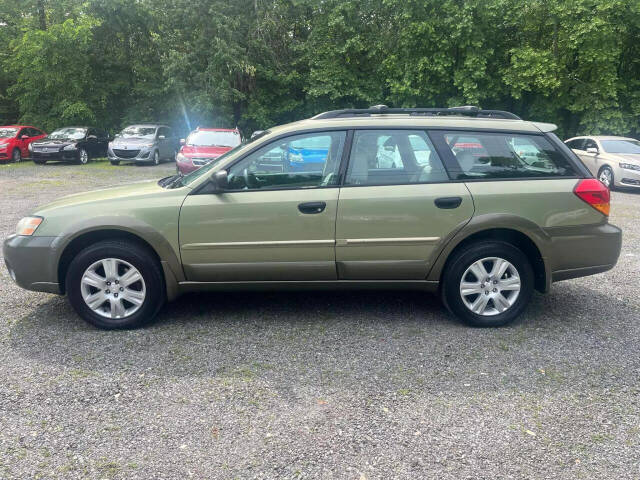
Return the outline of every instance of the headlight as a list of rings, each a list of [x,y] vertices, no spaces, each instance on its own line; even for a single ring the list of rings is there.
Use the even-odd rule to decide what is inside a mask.
[[[149,148],[153,147],[154,144],[152,143],[148,143],[150,144],[143,144],[142,147],[145,148]]]
[[[30,143],[28,146],[28,150],[29,152],[33,152],[33,145]]]
[[[71,144],[64,147],[63,150],[68,151],[76,150],[76,144]]]
[[[640,171],[640,165],[632,164],[620,163],[620,167],[624,169]]]
[[[178,153],[176,157],[176,160],[179,162],[186,162],[188,161],[187,157],[183,154],[182,153]]]
[[[8,145],[9,144],[0,144],[0,150],[4,150],[7,149]]]
[[[42,222],[43,217],[25,217],[20,220],[17,225],[16,230],[17,235],[31,236]]]

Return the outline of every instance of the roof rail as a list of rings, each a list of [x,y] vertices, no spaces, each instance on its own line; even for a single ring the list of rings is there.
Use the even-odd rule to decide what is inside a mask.
[[[500,110],[483,110],[476,106],[461,106],[446,108],[390,108],[385,105],[378,105],[363,109],[347,109],[328,111],[317,115],[311,118],[316,120],[325,119],[359,117],[364,117],[373,115],[396,114],[406,114],[412,116],[437,116],[456,115],[469,116],[481,118],[492,118],[521,120],[521,118],[513,113]]]

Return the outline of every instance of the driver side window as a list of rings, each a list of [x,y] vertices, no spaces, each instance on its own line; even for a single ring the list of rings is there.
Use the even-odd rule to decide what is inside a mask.
[[[274,141],[252,153],[244,159],[230,168],[228,174],[229,190],[256,190],[290,188],[315,188],[325,186],[333,186],[338,184],[338,171],[346,137],[346,131],[333,131],[298,135]]]

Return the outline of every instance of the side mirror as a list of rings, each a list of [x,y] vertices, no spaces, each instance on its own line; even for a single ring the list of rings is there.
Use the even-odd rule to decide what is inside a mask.
[[[93,135],[89,135],[88,137],[87,135],[87,140],[89,140],[93,141],[97,140],[97,136]]]
[[[254,132],[253,133],[250,138],[252,140],[264,134],[264,132],[263,130],[259,130]]]
[[[214,172],[211,176],[211,181],[214,185],[214,192],[218,193],[222,192],[228,188],[228,172],[225,170],[221,170]]]
[[[186,143],[186,141],[183,137],[181,140],[180,138],[180,143],[181,145],[185,145]]]
[[[586,150],[587,153],[593,154],[597,155],[599,152],[598,148],[594,147],[588,147]]]
[[[164,135],[159,135],[158,138],[159,140],[163,140],[167,137]]]
[[[27,135],[22,135],[20,138],[23,140],[24,140],[31,138]]]

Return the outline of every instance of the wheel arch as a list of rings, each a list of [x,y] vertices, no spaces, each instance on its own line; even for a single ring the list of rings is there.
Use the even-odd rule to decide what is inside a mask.
[[[431,269],[428,280],[437,281],[442,285],[442,278],[450,261],[456,253],[473,243],[485,240],[504,241],[517,247],[525,254],[530,261],[534,271],[535,289],[543,293],[548,291],[551,283],[551,273],[541,246],[545,243],[547,235],[537,226],[523,219],[518,219],[521,221],[511,223],[502,221],[491,226],[485,225],[481,222],[469,225],[447,242]]]
[[[56,271],[61,293],[64,294],[66,290],[65,282],[66,278],[66,273],[72,260],[80,251],[88,246],[104,240],[121,240],[133,242],[141,246],[154,256],[161,265],[165,279],[168,300],[171,300],[177,296],[178,288],[178,282],[184,280],[181,266],[168,241],[157,232],[149,236],[149,231],[144,234],[121,227],[106,226],[102,228],[85,229],[79,232],[71,238],[67,238],[65,242],[57,245],[56,249],[60,252],[57,261]]]

